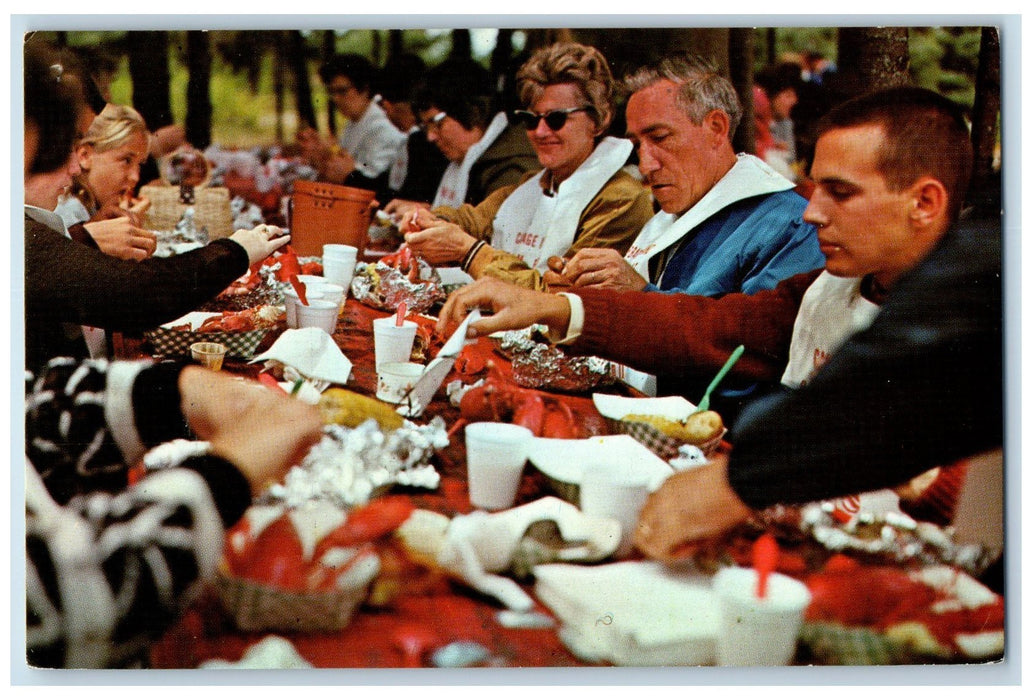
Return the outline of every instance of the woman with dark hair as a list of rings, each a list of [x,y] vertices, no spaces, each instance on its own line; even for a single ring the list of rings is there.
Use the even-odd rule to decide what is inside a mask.
[[[415,110],[426,136],[450,162],[441,179],[431,203],[402,200],[391,201],[384,210],[400,221],[416,209],[443,206],[459,207],[463,204],[478,204],[499,188],[517,184],[525,175],[538,169],[539,164],[524,129],[510,122],[506,114],[495,110],[494,90],[488,71],[471,59],[449,59],[429,71],[414,101]]]
[[[514,119],[532,144],[540,170],[522,177],[519,183],[500,188],[477,205],[437,206],[431,212],[419,211],[413,227],[409,218],[402,221],[407,243],[413,251],[433,264],[459,264],[473,277],[493,276],[538,290],[545,286],[543,277],[549,257],[571,255],[583,248],[613,248],[623,254],[653,213],[650,193],[631,175],[623,170],[632,151],[632,144],[626,139],[605,136],[613,119],[615,84],[604,56],[594,48],[574,43],[560,43],[537,51],[517,73],[520,98],[527,109],[513,112]]]

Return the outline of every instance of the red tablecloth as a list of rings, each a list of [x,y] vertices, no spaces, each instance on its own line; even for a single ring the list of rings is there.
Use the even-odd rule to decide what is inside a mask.
[[[423,665],[429,665],[429,651],[453,641],[476,641],[491,650],[493,666],[558,667],[582,664],[559,642],[556,629],[512,629],[503,627],[494,617],[503,607],[461,584],[430,573],[405,580],[403,590],[385,607],[363,606],[346,629],[335,633],[285,634],[311,664],[326,668],[401,667],[412,661],[402,654],[397,639],[407,631],[433,636],[426,653],[417,660]],[[193,668],[207,659],[238,660],[250,645],[266,636],[262,633],[241,633],[222,609],[214,593],[209,590],[152,649],[151,662],[155,668]],[[372,338],[372,319],[387,315],[349,299],[333,337],[354,366],[347,388],[369,395],[375,394],[376,377]],[[452,438],[452,445],[439,453],[435,465],[441,475],[441,485],[436,491],[404,490],[417,506],[450,515],[471,512],[466,483],[465,453],[461,432]],[[549,493],[542,475],[527,468],[516,504],[532,501]],[[459,415],[458,410],[449,405],[442,390],[427,410],[426,417],[441,415],[450,428]],[[597,413],[589,396],[563,396],[564,400],[579,413]],[[476,349],[507,371],[509,362],[494,351],[489,339],[480,339]],[[229,359],[224,370],[254,377],[261,367]],[[146,347],[125,346],[122,354],[145,354]],[[275,334],[270,334],[260,350],[273,342]]]

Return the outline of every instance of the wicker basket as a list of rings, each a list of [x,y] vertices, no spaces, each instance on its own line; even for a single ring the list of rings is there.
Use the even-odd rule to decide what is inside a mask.
[[[144,227],[151,230],[162,231],[169,231],[173,230],[187,208],[194,208],[196,225],[207,229],[210,239],[214,240],[230,236],[233,232],[233,217],[230,201],[230,191],[224,187],[199,187],[193,190],[194,202],[190,203],[181,202],[180,187],[169,185],[148,185],[141,188],[140,195],[150,200],[151,204],[145,215]]]
[[[223,568],[216,577],[216,585],[221,602],[226,611],[231,614],[237,627],[243,631],[281,631],[320,632],[341,630],[349,624],[356,610],[368,597],[370,585],[380,570],[379,559],[372,555],[366,564],[357,563],[355,575],[348,577],[348,584],[343,588],[328,592],[294,592],[279,589],[229,575]]]

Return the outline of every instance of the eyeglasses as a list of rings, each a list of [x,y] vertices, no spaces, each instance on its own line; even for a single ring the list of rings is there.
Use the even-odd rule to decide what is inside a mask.
[[[429,131],[432,129],[440,129],[441,124],[447,116],[446,112],[441,111],[428,120],[420,124],[420,128],[425,132]]]
[[[536,130],[542,118],[550,130],[559,131],[564,127],[570,114],[582,111],[590,111],[594,108],[587,106],[579,106],[570,108],[554,110],[541,114],[526,110],[514,110],[513,115],[514,119],[528,131]]]
[[[347,85],[343,86],[338,86],[332,87],[328,89],[328,93],[332,95],[339,95],[343,96],[356,89],[353,85]]]

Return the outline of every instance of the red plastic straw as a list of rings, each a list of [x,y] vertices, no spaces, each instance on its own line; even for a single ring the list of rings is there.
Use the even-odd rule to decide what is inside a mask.
[[[757,598],[762,599],[766,598],[768,580],[769,576],[776,568],[779,555],[779,547],[773,535],[768,532],[760,536],[754,543],[752,552],[753,556],[753,566],[757,572]]]
[[[407,306],[405,302],[401,302],[397,310],[396,319],[396,326],[402,326],[406,315],[407,310]]]

